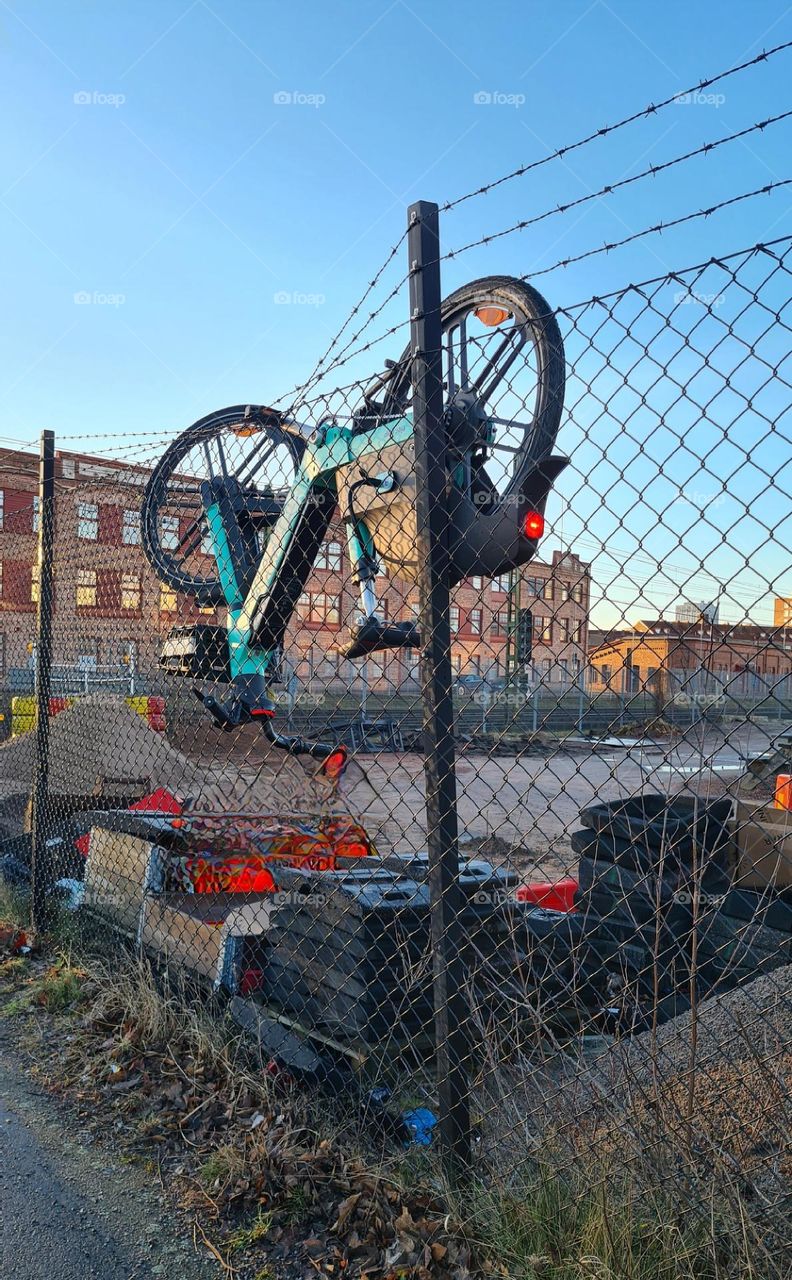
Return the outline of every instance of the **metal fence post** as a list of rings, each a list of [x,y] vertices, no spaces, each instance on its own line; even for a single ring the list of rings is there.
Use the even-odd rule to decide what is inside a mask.
[[[453,1183],[463,1183],[470,1169],[471,1146],[468,1065],[470,1016],[461,951],[461,894],[458,878],[459,867],[449,613],[448,512],[443,415],[442,339],[438,205],[420,200],[408,209],[408,239],[415,458],[418,579],[420,602],[421,665],[429,871],[434,972],[435,1020],[440,1132],[447,1173]]]
[[[41,433],[39,479],[39,530],[38,547],[39,575],[35,683],[36,711],[36,739],[31,821],[31,897],[32,923],[36,930],[45,929],[47,922],[47,883],[49,876],[47,852],[49,794],[49,705],[51,685],[52,645],[55,463],[54,431],[46,430]]]

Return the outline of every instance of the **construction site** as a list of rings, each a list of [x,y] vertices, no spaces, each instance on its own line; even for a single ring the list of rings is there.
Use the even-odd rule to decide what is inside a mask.
[[[401,236],[330,343],[315,325],[313,370],[301,379],[164,429],[43,430],[36,441],[0,451],[0,1033],[89,1138],[135,1159],[191,1228],[195,1249],[232,1280],[494,1280],[789,1280],[792,1105],[792,660],[789,653],[789,313],[792,237],[749,212],[789,179],[733,190],[733,166],[710,206],[621,227],[603,243],[529,271],[528,229],[650,178],[658,183],[722,148],[770,147],[789,111],[688,140],[685,150],[532,212],[503,203],[531,170],[598,146],[679,106],[678,92],[443,203],[413,200]],[[688,96],[762,77],[789,55],[790,42],[747,56],[690,88]],[[691,252],[616,272],[611,255],[684,225]],[[731,229],[718,250],[692,237],[721,220]],[[307,95],[282,91],[272,105],[302,105]],[[473,104],[497,107],[503,95],[478,91]]]

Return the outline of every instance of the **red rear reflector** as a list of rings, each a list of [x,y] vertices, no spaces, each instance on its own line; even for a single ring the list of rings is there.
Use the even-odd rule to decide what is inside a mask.
[[[545,529],[545,521],[543,515],[538,512],[532,511],[527,513],[524,520],[524,533],[527,538],[532,539],[538,539],[542,537]]]
[[[251,716],[264,716],[271,717],[275,714],[273,709],[255,708],[251,710]]]
[[[331,780],[338,780],[343,774],[346,768],[348,761],[348,752],[346,747],[342,746],[337,748],[327,756],[320,767],[319,771]]]

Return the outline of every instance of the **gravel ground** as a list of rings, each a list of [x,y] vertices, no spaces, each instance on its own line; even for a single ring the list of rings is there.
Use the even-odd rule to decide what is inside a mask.
[[[54,1105],[50,1096],[41,1094],[20,1072],[19,1062],[8,1051],[9,1026],[3,1023],[0,1039],[0,1195],[3,1199],[0,1232],[0,1272],[13,1280],[149,1280],[159,1277],[177,1277],[181,1280],[209,1280],[220,1273],[215,1264],[200,1257],[172,1213],[166,1212],[149,1176],[115,1159],[106,1151],[85,1146],[86,1136],[72,1133],[73,1116]]]

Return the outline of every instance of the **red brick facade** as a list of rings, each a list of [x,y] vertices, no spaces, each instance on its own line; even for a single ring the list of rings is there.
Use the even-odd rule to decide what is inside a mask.
[[[221,620],[214,610],[199,610],[194,602],[163,587],[150,568],[141,547],[138,513],[148,469],[84,455],[59,452],[56,457],[56,501],[54,662],[61,665],[118,666],[134,652],[136,668],[144,676],[155,669],[161,637],[176,623]],[[35,633],[37,529],[37,457],[32,454],[2,448],[0,456],[0,679],[11,668],[29,666]],[[343,527],[340,521],[334,525],[297,608],[287,638],[286,651],[300,678],[348,684],[358,677],[360,667],[341,658],[336,650],[358,608],[356,588],[349,578]],[[535,562],[522,571],[519,603],[536,614],[534,659],[537,674],[549,679],[573,679],[585,665],[590,582],[588,568],[573,555],[555,552],[551,564]],[[472,579],[455,589],[452,616],[452,652],[456,671],[504,675],[508,598],[503,583]],[[417,678],[417,654],[401,651],[371,655],[366,675],[371,685],[394,688]],[[405,619],[417,615],[417,589],[385,574],[376,581],[383,609],[389,619]]]

